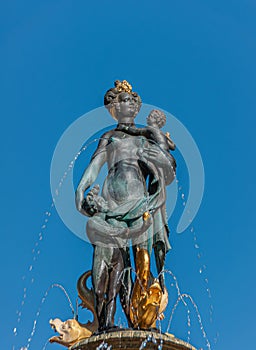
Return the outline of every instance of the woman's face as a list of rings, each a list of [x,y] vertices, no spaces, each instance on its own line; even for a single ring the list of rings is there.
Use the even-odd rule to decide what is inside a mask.
[[[123,92],[118,95],[118,104],[116,108],[116,116],[118,121],[120,122],[124,119],[125,119],[127,123],[127,119],[131,119],[132,122],[137,113],[137,109],[138,107],[136,98],[130,94],[125,92]]]

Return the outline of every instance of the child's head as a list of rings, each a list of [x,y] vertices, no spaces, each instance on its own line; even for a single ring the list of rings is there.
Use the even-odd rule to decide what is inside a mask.
[[[160,129],[165,125],[166,121],[166,116],[162,111],[158,110],[152,110],[148,116],[147,119],[147,124],[150,126],[158,127]]]

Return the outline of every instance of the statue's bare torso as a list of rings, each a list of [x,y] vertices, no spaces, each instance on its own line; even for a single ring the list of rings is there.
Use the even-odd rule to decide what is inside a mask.
[[[109,207],[112,211],[113,210],[123,204],[127,204],[131,201],[138,200],[146,195],[146,189],[145,178],[140,167],[138,162],[139,160],[137,153],[139,149],[143,148],[147,141],[144,137],[138,136],[131,136],[119,131],[113,130],[104,135],[105,142],[104,149],[101,144],[95,154],[102,152],[106,152],[106,159],[108,166],[108,174],[105,180],[102,192],[104,199],[108,201]]]

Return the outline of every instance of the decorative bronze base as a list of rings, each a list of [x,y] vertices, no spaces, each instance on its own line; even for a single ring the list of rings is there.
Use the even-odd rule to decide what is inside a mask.
[[[109,349],[113,350],[120,349],[124,349],[129,350],[140,349],[143,342],[145,342],[144,345],[145,350],[157,350],[158,346],[162,344],[162,350],[196,350],[193,346],[188,343],[176,338],[172,335],[167,333],[165,334],[160,334],[159,332],[151,331],[133,330],[127,329],[119,330],[109,332],[104,334],[94,335],[89,338],[85,339],[81,341],[69,348],[69,350],[96,350],[98,346],[102,350]],[[103,345],[100,347],[101,343]]]

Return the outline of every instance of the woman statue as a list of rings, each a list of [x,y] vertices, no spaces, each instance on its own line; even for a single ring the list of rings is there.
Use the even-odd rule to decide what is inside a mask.
[[[88,166],[83,175],[76,191],[76,207],[83,214],[91,217],[87,226],[87,233],[95,248],[94,253],[92,275],[93,287],[96,298],[97,313],[101,329],[113,327],[116,297],[119,292],[121,301],[129,323],[129,303],[132,287],[132,282],[129,269],[124,269],[130,267],[130,251],[129,246],[131,242],[135,252],[138,249],[146,249],[150,256],[153,246],[161,245],[165,247],[164,252],[168,251],[166,238],[168,233],[166,220],[158,209],[165,205],[165,186],[171,183],[175,175],[175,161],[169,152],[155,142],[151,142],[146,133],[138,134],[129,132],[129,128],[135,128],[134,120],[141,107],[141,100],[137,93],[133,92],[130,84],[126,81],[115,81],[115,87],[107,91],[104,98],[104,104],[112,116],[118,123],[116,128],[107,132],[101,136],[98,146]],[[102,189],[101,197],[98,196],[98,191],[91,190],[85,197],[85,192],[93,185],[104,163],[108,164],[108,173]],[[157,225],[145,225],[145,221],[151,214]],[[109,280],[120,281],[120,271],[123,275],[122,284],[117,283],[111,284]],[[163,269],[164,258],[161,257],[162,264],[157,263],[158,273]],[[153,231],[155,226],[161,228],[162,234]],[[120,255],[124,261],[120,263],[115,260],[117,256],[120,261]],[[157,234],[157,241],[154,241],[154,234]],[[158,213],[154,219],[154,212]],[[120,229],[120,237],[117,236]],[[118,269],[114,268],[118,265]]]

